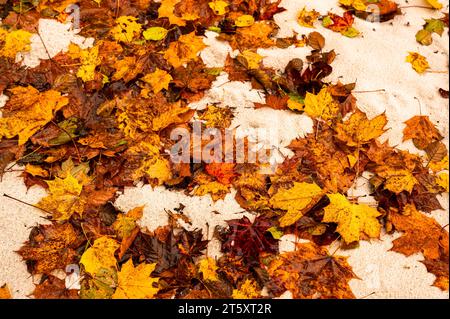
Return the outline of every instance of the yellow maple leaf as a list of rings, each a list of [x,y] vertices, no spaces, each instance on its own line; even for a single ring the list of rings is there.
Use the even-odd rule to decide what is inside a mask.
[[[259,67],[260,62],[262,61],[263,57],[255,52],[254,52],[250,50],[245,50],[239,55],[242,56],[244,58],[247,63],[247,68],[250,69],[258,69]]]
[[[426,0],[430,6],[431,5],[434,9],[438,9],[439,10],[443,8],[443,4],[441,3],[437,0]]]
[[[218,280],[217,273],[218,272],[216,272],[218,268],[214,259],[210,257],[207,257],[200,260],[199,265],[199,272],[202,273],[204,281],[205,280],[212,281],[216,281]]]
[[[181,66],[186,63],[192,60],[197,60],[199,51],[200,51],[207,46],[203,42],[203,38],[195,35],[195,31],[185,35],[180,36],[178,40],[170,43],[168,50],[165,52],[164,57],[172,66],[176,68]]]
[[[223,199],[229,191],[229,187],[228,186],[216,181],[212,181],[198,186],[194,191],[194,195],[199,196],[203,196],[209,194],[210,194],[213,201],[217,201],[219,199]]]
[[[8,32],[1,28],[0,29],[0,45],[3,43],[2,47],[0,46],[0,55],[5,57],[15,59],[17,53],[22,52],[26,52],[30,50],[30,45],[31,41],[30,39],[32,34],[26,31],[22,30],[16,30]]]
[[[148,264],[142,263],[135,267],[134,266],[131,257],[122,267],[118,275],[118,286],[112,297],[114,299],[151,299],[159,290],[159,288],[153,286],[154,283],[158,283],[159,279],[151,277],[151,273],[155,270],[156,263]]]
[[[52,120],[55,111],[59,110],[64,106],[68,104],[68,98],[61,96],[61,93],[53,90],[49,90],[44,92],[40,92],[32,86],[26,87],[16,87],[9,90],[13,95],[8,102],[9,109],[14,111],[3,114],[3,118],[0,118],[0,137],[12,138],[17,135],[19,136],[18,145],[22,145],[42,127]]]
[[[302,183],[294,182],[294,186],[289,189],[280,189],[271,197],[270,202],[273,208],[287,210],[287,213],[280,218],[280,226],[285,227],[293,224],[302,216],[304,211],[309,208],[319,200],[323,193],[320,187],[313,183],[312,184],[303,182]]]
[[[227,13],[227,7],[230,5],[225,1],[219,0],[215,0],[208,3],[209,7],[213,10],[216,15],[223,15]]]
[[[86,250],[81,257],[80,262],[84,267],[85,271],[93,275],[97,274],[102,269],[116,269],[117,265],[116,259],[114,255],[115,251],[119,248],[119,244],[115,240],[105,236],[102,236],[94,241],[93,245]]]
[[[127,82],[128,78],[124,79],[131,71],[135,69],[136,61],[136,57],[132,56],[130,57],[124,57],[124,58],[120,60],[116,60],[114,64],[114,68],[117,69],[112,78],[112,80],[116,81],[122,79],[123,79]]]
[[[416,72],[420,74],[425,72],[429,67],[429,64],[425,57],[416,52],[409,52],[409,54],[406,58],[406,62],[407,62],[411,63],[412,67]]]
[[[187,24],[186,23],[183,19],[179,17],[174,14],[175,7],[179,2],[180,4],[181,0],[162,0],[160,6],[158,10],[158,17],[161,18],[167,17],[169,20],[170,24],[174,24],[180,26],[184,26]]]
[[[256,281],[248,279],[246,279],[239,289],[234,289],[232,293],[232,298],[235,299],[254,299],[260,297],[260,292],[258,289]]]
[[[121,16],[116,19],[116,26],[111,29],[110,31],[113,37],[117,41],[121,41],[126,43],[130,43],[136,38],[140,36],[142,25],[136,22],[138,18],[131,16]]]
[[[183,122],[182,115],[190,111],[191,110],[187,107],[182,107],[178,101],[177,103],[173,104],[170,109],[163,113],[153,119],[152,124],[152,130],[155,131],[159,131],[169,126],[169,125]]]
[[[338,224],[336,231],[341,235],[344,241],[348,244],[360,240],[360,233],[362,232],[372,238],[379,238],[381,225],[376,218],[381,215],[375,208],[362,204],[351,204],[343,194],[329,194],[330,203],[324,210],[323,222],[328,223],[332,222]]]
[[[80,61],[81,65],[77,72],[77,77],[81,78],[84,82],[91,81],[95,79],[95,68],[101,63],[101,59],[99,57],[99,46],[94,46],[94,47],[86,49],[80,51],[79,56]]]
[[[336,117],[339,111],[339,106],[337,102],[333,100],[333,98],[328,89],[324,87],[317,95],[307,92],[304,101],[304,111],[310,116],[314,118],[320,118],[326,121],[330,120]]]
[[[124,238],[129,237],[136,226],[136,221],[141,218],[143,214],[143,210],[144,206],[140,206],[131,210],[125,214],[121,214],[123,213],[118,214],[117,218],[112,225],[117,234],[119,238]]]
[[[449,159],[447,154],[442,160],[435,162],[437,161],[432,161],[430,162],[428,167],[434,172],[438,172],[444,170],[449,170]]]
[[[85,202],[80,196],[83,187],[76,178],[69,174],[63,179],[57,177],[52,181],[46,181],[49,187],[50,195],[41,199],[37,205],[46,211],[51,212],[54,220],[60,221],[69,219],[74,213],[82,214],[84,208]]]
[[[363,0],[339,0],[339,3],[345,6],[353,7],[355,9],[359,11],[364,11],[368,8],[367,7]]]
[[[153,72],[148,74],[143,77],[142,80],[143,81],[151,85],[153,90],[155,94],[159,92],[163,89],[168,89],[170,81],[173,79],[171,75],[167,72],[158,68]]]
[[[436,184],[440,186],[445,189],[446,192],[449,192],[449,175],[447,172],[443,172],[438,174],[436,180]]]
[[[343,123],[338,123],[336,126],[336,137],[342,141],[346,142],[348,146],[358,146],[369,143],[372,140],[378,137],[384,133],[384,126],[386,125],[387,121],[386,117],[384,113],[370,120],[367,118],[366,114],[358,110],[354,113],[353,113],[349,119]]]
[[[389,190],[397,194],[401,193],[403,191],[411,192],[413,188],[418,182],[417,180],[409,170],[405,169],[397,169],[389,167],[384,167],[382,166],[375,171],[380,176],[386,179],[384,186],[384,188]]]
[[[299,13],[297,17],[297,20],[300,25],[304,27],[313,28],[314,26],[314,21],[315,23],[320,15],[320,13],[314,10],[310,11],[306,10],[305,6]]]

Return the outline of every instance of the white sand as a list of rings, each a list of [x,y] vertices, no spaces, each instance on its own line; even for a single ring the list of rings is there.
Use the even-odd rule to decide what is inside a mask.
[[[422,46],[415,41],[415,33],[423,27],[424,18],[441,17],[438,13],[424,8],[404,9],[404,16],[395,17],[392,25],[388,22],[382,24],[370,23],[356,18],[354,26],[364,34],[361,38],[349,39],[323,28],[317,23],[317,30],[326,37],[326,50],[334,49],[338,53],[329,81],[357,82],[356,91],[385,89],[385,92],[357,94],[358,105],[372,117],[386,111],[391,129],[384,136],[391,144],[415,152],[419,151],[409,142],[401,144],[404,121],[415,115],[428,115],[440,130],[448,146],[448,101],[439,96],[438,88],[448,89],[448,73],[428,73],[421,75],[415,73],[405,59],[409,51],[416,51],[427,57],[433,71],[448,71],[448,38],[446,29],[442,38],[433,34],[433,44],[427,47]],[[349,256],[349,262],[361,280],[352,280],[350,284],[355,295],[360,298],[448,298],[448,293],[431,286],[434,278],[419,261],[424,257],[420,254],[408,257],[389,251],[396,236],[384,235],[378,240],[362,242],[358,249],[337,252]],[[140,205],[146,205],[141,225],[153,229],[168,222],[164,209],[172,210],[182,203],[186,206],[184,211],[192,220],[192,226],[206,230],[206,221],[210,227],[209,239],[215,225],[225,225],[224,220],[242,217],[242,210],[233,198],[234,192],[215,203],[208,196],[192,198],[180,193],[169,191],[159,187],[152,190],[149,186],[128,188],[116,201],[116,206],[126,211]],[[276,143],[283,147],[293,139],[309,131],[311,122],[307,117],[287,112],[263,109],[252,112],[253,103],[265,101],[262,93],[251,89],[249,83],[227,82],[227,77],[224,73],[215,83],[204,99],[190,107],[202,109],[209,103],[217,103],[224,107],[232,107],[235,111],[234,124],[246,127],[271,127],[280,132]],[[28,236],[30,227],[42,221],[37,210],[1,197],[0,202],[0,284],[9,283],[15,298],[24,298],[32,291],[33,285],[25,266],[14,252]],[[310,1],[306,0],[285,0],[280,4],[288,10],[275,16],[275,20],[280,27],[279,37],[292,36],[294,31],[300,34],[308,34],[313,29],[303,28],[296,23],[296,13],[305,6],[324,14],[328,11],[342,13],[335,0]],[[37,202],[46,192],[36,186],[27,191],[17,173],[7,173],[0,184],[0,193],[6,193],[31,203]],[[305,58],[311,49],[290,47],[286,49],[271,48],[257,50],[264,58],[264,64],[281,71],[293,57]],[[236,54],[227,44],[218,42],[213,32],[208,32],[204,42],[209,45],[200,55],[209,67],[222,67],[228,53]],[[60,38],[50,53],[54,56],[58,50],[66,50],[70,41],[90,44],[71,31],[48,21],[51,25],[43,32]],[[432,214],[441,225],[448,224],[448,193],[439,199],[445,209]],[[47,57],[36,42],[27,61],[38,61]],[[292,249],[295,238],[284,235],[281,247],[283,251]],[[361,178],[351,195],[356,196],[368,192]],[[208,254],[212,256],[220,255],[217,241],[213,241],[208,248]],[[423,5],[425,0],[409,0],[407,5]],[[406,5],[406,0],[398,0],[399,5]],[[442,0],[444,4],[448,7],[448,0]],[[213,214],[214,209],[221,214]],[[3,99],[0,95],[0,106]]]

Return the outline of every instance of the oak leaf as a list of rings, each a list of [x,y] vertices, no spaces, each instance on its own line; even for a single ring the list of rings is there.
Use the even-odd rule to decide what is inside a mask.
[[[372,238],[379,238],[381,226],[377,218],[377,217],[381,215],[376,209],[364,204],[352,204],[343,194],[329,194],[330,203],[324,210],[324,214],[322,222],[328,223],[332,222],[338,224],[336,231],[341,235],[345,243],[349,244],[360,240],[361,232]]]

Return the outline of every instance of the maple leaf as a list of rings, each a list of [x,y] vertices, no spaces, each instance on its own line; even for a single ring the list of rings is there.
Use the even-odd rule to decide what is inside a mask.
[[[117,234],[120,239],[124,239],[130,236],[132,232],[136,227],[136,221],[142,217],[143,213],[144,206],[140,206],[131,210],[125,214],[118,214],[117,218],[112,225]]]
[[[69,219],[75,212],[81,215],[84,209],[85,202],[80,196],[83,186],[76,178],[69,174],[63,179],[57,177],[52,181],[46,181],[49,187],[50,195],[42,199],[37,205],[47,211],[52,213],[52,217],[54,220],[61,221]]]
[[[384,188],[389,190],[397,194],[401,193],[402,191],[406,191],[410,193],[413,189],[413,188],[418,182],[417,180],[409,170],[405,169],[398,169],[390,167],[381,166],[376,169],[377,174],[385,179]]]
[[[343,14],[343,18],[338,15],[330,13],[323,19],[322,24],[325,27],[335,32],[339,32],[343,35],[351,38],[355,37],[359,35],[359,31],[352,26],[354,22],[354,18],[352,14],[348,11]]]
[[[115,269],[100,268],[96,274],[94,275],[85,276],[81,283],[80,296],[81,299],[110,299],[114,293],[117,285],[117,273]]]
[[[159,18],[163,18],[165,17],[169,19],[170,24],[174,24],[180,26],[184,26],[187,24],[186,23],[183,19],[179,17],[174,14],[175,7],[179,2],[180,4],[181,0],[161,0],[161,5],[158,10],[158,16]]]
[[[235,165],[234,163],[211,163],[205,165],[205,169],[208,174],[215,177],[219,182],[226,185],[230,184],[232,179],[237,175],[234,171]]]
[[[80,262],[84,267],[85,271],[89,273],[94,276],[99,273],[100,269],[116,269],[117,265],[116,257],[115,259],[114,255],[115,251],[119,248],[119,244],[113,239],[109,238],[105,236],[102,236],[94,241],[93,245],[86,250],[81,257]]]
[[[403,132],[403,141],[411,139],[413,140],[415,146],[420,149],[424,149],[431,143],[435,141],[441,140],[443,138],[440,133],[435,126],[430,120],[428,116],[414,116],[405,122],[406,126]]]
[[[168,89],[170,81],[173,79],[171,75],[165,71],[158,68],[155,71],[144,76],[141,80],[145,82],[146,83],[150,84],[155,94],[159,92],[163,89]]]
[[[37,299],[79,299],[78,290],[74,289],[66,288],[65,281],[51,275],[50,275],[36,286],[33,292],[33,297]]]
[[[297,20],[300,25],[304,27],[313,28],[315,23],[320,15],[320,13],[314,10],[310,11],[306,10],[305,6],[299,13],[297,17]]]
[[[358,146],[366,144],[375,139],[384,133],[384,128],[387,122],[386,115],[383,113],[370,120],[367,118],[366,114],[358,110],[352,114],[348,120],[343,123],[338,123],[336,126],[336,137],[342,141],[346,142],[350,146]]]
[[[118,285],[116,290],[112,296],[113,299],[148,299],[153,297],[158,292],[159,288],[155,288],[153,284],[158,282],[159,279],[153,278],[152,279],[151,274],[154,270],[156,266],[156,263],[150,264],[141,263],[136,268],[130,258],[122,267],[118,275]]]
[[[339,111],[339,106],[337,102],[333,100],[333,98],[328,89],[325,86],[317,95],[307,92],[304,101],[304,111],[310,116],[314,118],[318,118],[327,121],[334,119],[337,115]]]
[[[381,215],[376,209],[364,204],[352,204],[343,194],[329,194],[330,203],[324,210],[324,214],[322,222],[328,223],[332,222],[338,224],[336,231],[341,235],[345,243],[349,244],[360,240],[360,234],[363,233],[372,238],[378,238],[380,234],[380,230],[381,226],[376,217]]]
[[[95,69],[101,62],[99,55],[99,46],[97,45],[91,48],[86,49],[82,50],[78,47],[71,43],[69,49],[69,53],[72,57],[80,59],[81,65],[77,72],[77,77],[81,78],[84,82],[91,81],[95,79]]]
[[[339,0],[339,3],[345,6],[349,6],[352,7],[357,10],[362,11],[366,10],[367,7],[363,0]]]
[[[216,15],[224,15],[228,12],[227,7],[230,5],[225,1],[219,0],[215,0],[208,3],[209,7],[213,10]]]
[[[447,255],[443,254],[440,259],[431,259],[425,258],[425,260],[421,261],[426,267],[428,272],[433,274],[437,277],[432,285],[439,288],[444,291],[449,291],[449,257],[447,251]]]
[[[201,120],[205,121],[205,125],[208,127],[212,127],[214,128],[219,127],[228,128],[231,124],[233,113],[229,108],[224,108],[213,105],[208,105],[204,113],[200,117]]]
[[[274,30],[274,25],[271,23],[263,21],[258,21],[248,27],[241,28],[237,28],[235,35],[231,38],[221,34],[218,38],[229,41],[230,45],[233,49],[238,49],[241,51],[248,49],[267,48],[273,46],[275,42],[270,37]]]
[[[406,62],[407,62],[411,63],[412,67],[417,73],[421,74],[425,72],[430,67],[428,62],[425,57],[416,52],[409,52],[409,54],[406,58]]]
[[[234,289],[232,293],[232,298],[235,299],[255,299],[261,296],[260,290],[258,289],[257,284],[255,280],[248,279],[247,278],[243,284],[238,288],[240,289]]]
[[[30,39],[32,34],[24,30],[16,30],[8,32],[1,28],[0,29],[0,55],[8,58],[15,59],[17,54],[21,52],[26,52],[30,50],[31,46],[30,47],[31,41]]]
[[[449,241],[448,232],[436,222],[434,218],[426,216],[417,210],[413,204],[409,204],[404,207],[402,213],[389,212],[388,220],[391,222],[395,229],[403,233],[401,236],[393,241],[393,246],[390,250],[404,254],[406,256],[421,252],[427,259],[439,259],[442,253],[442,249],[448,253],[448,245]]]
[[[210,257],[206,257],[206,258],[201,259],[199,263],[198,262],[199,272],[200,274],[201,272],[203,276],[203,280],[212,281],[218,281],[217,270],[218,268],[214,259]]]
[[[29,241],[24,244],[17,253],[28,263],[31,274],[40,273],[49,274],[56,269],[65,269],[66,265],[73,263],[77,255],[75,250],[80,243],[76,232],[71,224],[52,224],[48,225],[41,225],[35,228]]]
[[[278,255],[269,265],[268,272],[272,280],[269,284],[269,290],[279,295],[287,290],[291,291],[294,298],[347,298],[355,298],[348,283],[352,278],[357,278],[346,261],[346,257],[337,256],[329,254],[326,248],[318,246],[312,243],[296,244],[296,250]]]
[[[194,31],[190,33],[185,35],[180,36],[178,40],[170,43],[169,47],[164,54],[164,58],[175,68],[179,67],[188,62],[192,60],[196,60],[198,57],[198,52],[207,46],[203,42],[202,37],[196,36]]]
[[[3,116],[0,120],[0,137],[11,138],[17,135],[19,136],[18,144],[22,145],[34,134],[45,125],[52,120],[54,113],[63,107],[68,104],[68,98],[61,96],[61,93],[53,90],[49,90],[41,93],[31,85],[27,87],[16,87],[8,90],[13,94],[3,109]]]
[[[12,297],[8,285],[4,284],[1,288],[0,286],[0,299],[12,299]]]
[[[255,218],[253,223],[245,216],[242,218],[227,221],[229,228],[222,241],[222,249],[224,252],[228,252],[233,256],[242,256],[250,262],[255,262],[259,257],[260,252],[276,252],[278,248],[278,241],[273,238],[271,234],[266,231],[273,225],[270,222],[260,217]]]
[[[134,39],[140,36],[142,25],[136,22],[137,18],[130,16],[120,16],[115,20],[116,24],[110,31],[114,39],[117,41],[128,43],[132,42]]]
[[[286,214],[280,218],[280,226],[285,227],[293,224],[310,208],[315,204],[316,204],[323,194],[322,189],[314,183],[309,183],[301,182],[303,183],[294,182],[294,185],[288,189],[280,189],[271,197],[270,202],[273,208],[287,210]]]

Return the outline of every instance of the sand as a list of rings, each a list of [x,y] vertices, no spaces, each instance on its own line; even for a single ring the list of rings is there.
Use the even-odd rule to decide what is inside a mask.
[[[435,11],[418,8],[408,8],[391,23],[370,23],[356,18],[354,26],[362,32],[362,37],[351,40],[317,25],[317,30],[326,37],[326,50],[334,49],[337,55],[329,81],[356,82],[356,91],[385,90],[373,93],[357,93],[358,105],[371,117],[386,112],[389,130],[380,138],[400,148],[420,153],[410,142],[402,143],[403,122],[416,114],[429,115],[445,138],[444,142],[448,145],[448,101],[439,96],[438,88],[448,89],[448,45],[447,28],[442,38],[433,34],[433,44],[427,47],[416,43],[414,36],[424,23],[424,18],[441,17]],[[420,261],[424,258],[420,253],[409,257],[390,251],[393,241],[399,234],[389,235],[383,234],[380,239],[361,243],[357,250],[338,250],[337,254],[349,256],[349,262],[359,278],[349,282],[354,293],[359,298],[449,298],[448,293],[432,286],[434,275],[428,273]],[[214,203],[209,196],[191,197],[159,187],[139,186],[127,188],[114,204],[125,211],[140,205],[145,205],[141,226],[151,230],[168,222],[164,209],[172,210],[182,204],[187,207],[183,210],[192,220],[192,228],[202,228],[210,240],[215,225],[225,225],[225,220],[252,215],[243,211],[234,199],[234,191],[225,198]],[[285,148],[291,140],[310,131],[310,120],[307,116],[268,109],[253,110],[253,104],[265,101],[263,93],[251,89],[250,83],[228,82],[226,74],[221,74],[203,100],[189,106],[195,109],[202,109],[209,103],[217,103],[223,107],[231,107],[235,112],[234,126],[272,128],[279,133],[275,140],[269,141],[284,151],[285,156],[291,155]],[[33,280],[26,271],[26,267],[15,252],[27,238],[31,227],[43,221],[38,210],[2,197],[0,203],[0,285],[8,283],[15,298],[26,298],[33,290]],[[281,5],[289,10],[275,16],[275,20],[280,27],[278,37],[292,36],[294,32],[307,34],[313,30],[297,25],[296,13],[305,6],[324,14],[328,11],[342,13],[335,0],[308,1],[304,0],[283,0]],[[35,186],[27,191],[17,171],[5,174],[0,184],[0,194],[6,193],[30,203],[36,203],[46,192]],[[281,71],[292,58],[303,58],[311,52],[309,48],[290,47],[285,49],[261,49],[257,52],[264,57],[263,64]],[[75,32],[54,22],[44,21],[46,31],[53,42],[52,55],[67,48],[70,41],[91,45],[90,40],[79,37]],[[199,54],[209,67],[222,67],[228,53],[235,54],[228,44],[217,41],[213,32],[207,32],[204,42],[209,46]],[[447,71],[446,73],[433,73],[417,74],[405,60],[409,50],[419,52],[427,58],[433,71]],[[448,193],[439,198],[444,208],[431,214],[442,225],[448,224]],[[37,44],[23,62],[33,67],[41,59],[47,58]],[[367,194],[368,188],[364,179],[359,179],[349,194],[354,196]],[[292,250],[296,239],[289,235],[283,237],[280,249],[284,251]],[[208,248],[208,255],[220,256],[219,243],[213,239]],[[409,0],[408,5],[423,5],[425,0]],[[406,4],[407,0],[396,0],[401,6]],[[6,99],[0,95],[0,108]],[[448,0],[443,1],[448,11]],[[330,250],[338,249],[335,243]],[[372,201],[367,196],[364,201]],[[282,296],[290,298],[288,293]]]

